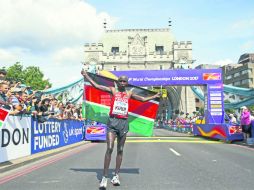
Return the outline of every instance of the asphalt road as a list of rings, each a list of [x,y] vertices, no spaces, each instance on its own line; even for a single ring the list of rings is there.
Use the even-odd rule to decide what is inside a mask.
[[[254,188],[254,149],[234,144],[226,144],[222,142],[184,135],[179,135],[157,128],[156,133],[161,137],[142,138],[133,136],[128,138],[125,146],[124,157],[120,174],[121,186],[117,187],[112,186],[109,181],[107,189],[130,190],[188,190],[228,189],[243,190],[249,190]],[[0,190],[18,190],[22,189],[29,190],[87,190],[98,189],[102,173],[104,155],[106,148],[106,143],[89,143],[49,157],[23,166],[0,175]],[[110,178],[112,175],[115,164],[115,157],[116,151],[114,151],[110,168]]]

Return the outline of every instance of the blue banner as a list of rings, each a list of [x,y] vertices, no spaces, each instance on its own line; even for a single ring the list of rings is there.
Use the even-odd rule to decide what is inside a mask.
[[[179,69],[175,70],[148,70],[150,71],[144,70],[124,71],[111,71],[115,76],[119,76],[124,75],[128,76],[129,80],[128,82],[133,85],[140,86],[159,86],[164,85],[162,86],[169,85],[197,85],[222,83],[223,78],[222,77],[222,70],[220,69]]]
[[[38,123],[36,120],[32,120],[32,129],[31,127],[32,132],[31,151],[32,154],[49,150],[61,147],[82,141],[83,139],[84,141],[84,126],[82,121],[72,120],[62,120],[50,119],[42,123]]]

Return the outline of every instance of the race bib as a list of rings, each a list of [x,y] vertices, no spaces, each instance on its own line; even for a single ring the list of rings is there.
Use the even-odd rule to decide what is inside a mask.
[[[113,107],[112,114],[125,116],[126,114],[127,116],[128,110],[128,103],[121,101],[119,101],[115,100]]]

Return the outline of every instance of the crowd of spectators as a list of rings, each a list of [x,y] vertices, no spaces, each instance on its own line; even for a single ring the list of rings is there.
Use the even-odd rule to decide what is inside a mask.
[[[0,71],[0,107],[7,109],[11,115],[30,115],[39,120],[37,121],[43,122],[50,118],[63,119],[73,119],[82,120],[82,108],[81,104],[74,104],[70,102],[66,102],[64,103],[52,95],[44,93],[46,89],[40,91],[32,90],[29,86],[21,85],[21,83],[6,79],[7,72],[2,68]]]
[[[234,113],[230,113],[228,114],[229,118],[229,122],[233,124],[236,124],[241,125],[242,131],[244,134],[244,139],[247,140],[249,138],[253,138],[252,129],[254,126],[254,111],[250,109],[246,106],[243,106],[239,109],[241,109],[240,113],[238,115]]]

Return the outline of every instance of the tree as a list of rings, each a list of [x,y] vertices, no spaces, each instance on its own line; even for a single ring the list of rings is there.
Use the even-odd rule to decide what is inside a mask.
[[[29,86],[34,90],[43,90],[47,86],[51,87],[52,85],[49,81],[49,79],[43,79],[44,75],[40,70],[39,67],[32,66],[26,67],[28,68],[23,69],[23,66],[18,62],[17,62],[12,66],[10,66],[7,70],[7,78],[12,80],[19,81],[27,86]]]
[[[51,87],[52,86],[49,82],[49,79],[43,80],[44,74],[40,71],[39,67],[29,66],[23,72],[24,78],[24,82],[27,86],[31,86],[35,91],[35,89],[42,90],[47,86]]]
[[[12,66],[10,66],[7,70],[7,79],[11,80],[20,81],[22,83],[24,83],[23,70],[23,66],[18,62],[17,62]]]

